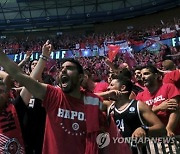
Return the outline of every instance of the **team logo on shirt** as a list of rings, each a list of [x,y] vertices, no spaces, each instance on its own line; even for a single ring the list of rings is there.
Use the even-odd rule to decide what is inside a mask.
[[[0,134],[0,153],[7,154],[20,154],[24,153],[24,150],[16,138],[8,138],[7,136]]]
[[[77,131],[79,128],[79,124],[77,123],[73,123],[72,126],[73,130]]]
[[[135,107],[130,107],[129,110],[130,112],[128,113],[134,113],[135,111]]]
[[[67,126],[64,122],[63,124],[63,120],[60,124],[60,125],[63,131],[67,133],[68,135],[77,136],[81,136],[86,134],[86,132],[81,130],[80,129],[81,124],[79,124],[83,122],[84,123],[86,121],[85,116],[86,115],[82,112],[75,111],[59,108],[58,110],[57,117],[61,117],[60,118],[72,120],[72,124],[69,126],[71,127]]]
[[[10,139],[9,139],[5,146],[5,150],[7,153],[14,154],[18,153],[19,149],[20,149],[20,145],[18,141],[14,138]]]

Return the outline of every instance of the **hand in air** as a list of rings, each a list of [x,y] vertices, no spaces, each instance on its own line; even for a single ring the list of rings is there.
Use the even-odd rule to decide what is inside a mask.
[[[48,57],[49,57],[51,53],[53,48],[52,45],[52,43],[51,45],[49,40],[48,39],[44,45],[43,44],[42,51],[42,55]]]

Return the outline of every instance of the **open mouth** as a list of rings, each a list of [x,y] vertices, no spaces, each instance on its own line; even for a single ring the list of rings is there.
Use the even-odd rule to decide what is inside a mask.
[[[70,79],[66,76],[62,76],[61,79],[61,83],[62,87],[67,87],[69,80]]]

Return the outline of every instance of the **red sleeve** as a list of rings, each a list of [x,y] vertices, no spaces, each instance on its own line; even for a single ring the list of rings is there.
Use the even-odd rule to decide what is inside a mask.
[[[56,107],[57,104],[58,106],[59,101],[63,100],[62,99],[62,92],[60,88],[58,87],[56,87],[49,85],[48,84],[46,94],[44,99],[42,103],[46,110],[46,111],[51,110]]]
[[[104,82],[100,82],[96,84],[94,91],[94,93],[98,93],[102,92],[107,91],[107,89],[109,85],[108,83]]]
[[[166,93],[168,93],[168,97],[169,99],[174,97],[180,95],[179,91],[178,90],[175,86],[176,85],[171,84],[167,84],[168,88],[167,87],[168,92]]]
[[[142,101],[142,93],[141,92],[137,94],[136,99],[137,100]]]
[[[178,70],[174,70],[176,71],[171,71],[173,72],[168,73],[164,76],[163,81],[165,83],[173,83],[174,84],[180,80],[180,71]]]

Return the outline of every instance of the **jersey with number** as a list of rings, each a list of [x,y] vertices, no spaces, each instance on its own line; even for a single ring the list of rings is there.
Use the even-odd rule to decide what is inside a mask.
[[[144,124],[141,118],[139,110],[138,103],[136,100],[132,100],[125,109],[121,110],[118,110],[115,105],[115,103],[111,104],[111,105],[108,110],[108,114],[113,114],[114,119],[119,130],[120,130],[123,137],[131,137],[133,132],[139,127]]]
[[[20,154],[24,154],[24,146],[23,139],[17,114],[15,108],[13,104],[8,104],[8,105],[0,114],[0,153],[3,154],[13,154],[17,153]]]

